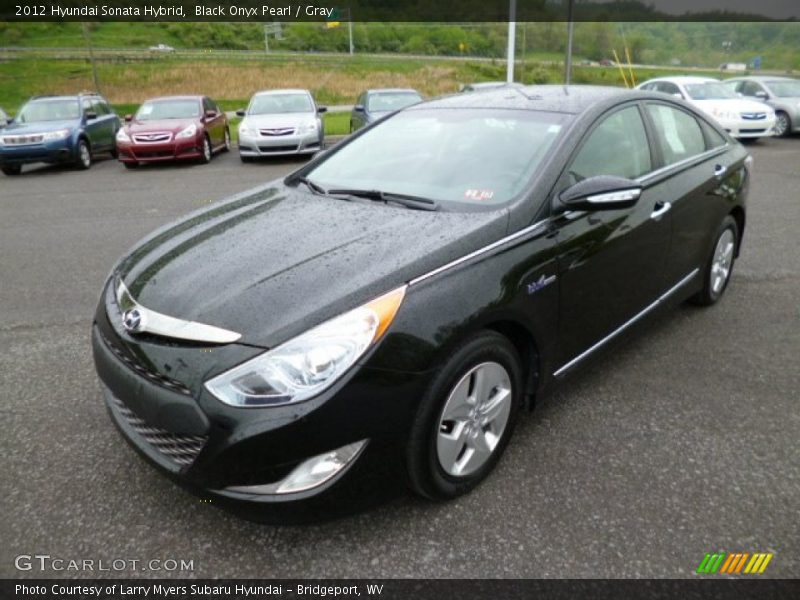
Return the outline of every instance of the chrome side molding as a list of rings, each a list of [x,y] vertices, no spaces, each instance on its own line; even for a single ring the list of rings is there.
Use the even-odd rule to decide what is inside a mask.
[[[115,293],[117,303],[122,314],[122,326],[131,334],[143,333],[196,342],[201,342],[217,344],[225,344],[234,342],[242,338],[241,334],[221,328],[192,321],[180,319],[159,313],[140,305],[129,292],[123,281],[119,278]]]
[[[676,284],[660,296],[652,303],[636,315],[583,352],[562,366],[552,374],[555,377],[559,377],[575,366],[595,351],[607,343],[661,304],[674,293],[693,279],[699,271],[699,268],[695,268],[692,272],[683,278]]]

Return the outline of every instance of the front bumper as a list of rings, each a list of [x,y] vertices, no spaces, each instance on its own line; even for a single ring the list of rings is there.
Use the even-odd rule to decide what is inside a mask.
[[[753,138],[766,137],[774,135],[775,116],[757,120],[733,119],[727,119],[717,118],[720,124],[732,137],[740,139],[745,138]]]
[[[21,165],[39,162],[52,163],[50,164],[69,162],[76,159],[76,146],[70,138],[56,140],[34,144],[28,144],[16,146],[12,145],[0,145],[0,166],[8,166]]]
[[[295,405],[256,409],[235,408],[221,403],[201,386],[216,362],[230,366],[257,354],[262,350],[235,344],[213,348],[183,347],[133,339],[115,328],[99,307],[92,333],[94,360],[102,384],[105,403],[116,426],[131,445],[161,471],[204,498],[210,497],[254,518],[270,518],[270,511],[291,507],[292,516],[336,515],[358,510],[395,492],[403,479],[403,447],[417,403],[427,384],[427,375],[402,373],[358,367],[322,395]],[[241,489],[279,482],[307,459],[361,440],[368,440],[362,451],[339,473],[317,487],[291,494],[253,493]],[[198,376],[179,376],[175,364],[192,370]]]
[[[308,133],[280,136],[270,136],[258,135],[254,136],[240,135],[239,142],[239,151],[241,156],[246,157],[278,156],[285,155],[311,154],[323,149],[323,138],[317,130]]]
[[[119,160],[124,163],[145,163],[196,159],[202,157],[202,138],[192,138],[183,140],[177,140],[173,139],[167,142],[155,143],[117,142],[118,156]]]

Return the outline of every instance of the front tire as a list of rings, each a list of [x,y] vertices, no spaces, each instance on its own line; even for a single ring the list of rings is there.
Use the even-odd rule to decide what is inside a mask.
[[[410,487],[418,494],[431,499],[440,500],[455,498],[470,491],[488,476],[499,460],[512,434],[522,405],[523,381],[519,357],[513,345],[503,336],[495,332],[485,331],[468,340],[447,362],[435,377],[421,403],[413,423],[406,453],[407,472]]]
[[[199,160],[203,164],[207,164],[211,161],[212,155],[212,150],[210,141],[207,135],[204,135],[203,138],[201,150],[201,156]]]
[[[224,141],[223,152],[229,152],[231,149],[231,138],[229,129],[225,129],[224,137]]]
[[[21,174],[22,168],[20,165],[8,165],[2,167],[2,172],[7,176],[16,176]]]
[[[737,223],[733,217],[728,214],[722,222],[716,234],[711,254],[705,266],[703,289],[690,300],[694,303],[703,306],[709,306],[716,303],[722,296],[730,280],[735,260],[736,251],[739,241],[739,231]]]
[[[792,127],[791,121],[787,113],[783,111],[776,111],[775,137],[786,137],[790,135]]]
[[[87,141],[81,138],[78,143],[75,165],[78,169],[85,170],[90,169],[92,162],[91,150]]]

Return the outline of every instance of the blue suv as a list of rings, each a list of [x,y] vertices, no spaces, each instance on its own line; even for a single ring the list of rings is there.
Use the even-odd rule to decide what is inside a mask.
[[[102,96],[93,93],[74,96],[38,96],[29,100],[7,126],[0,131],[0,168],[5,175],[19,175],[24,164],[39,162],[56,163],[70,163],[81,169],[88,169],[91,165],[93,156],[107,151],[116,157],[115,137],[120,127],[120,119]]]

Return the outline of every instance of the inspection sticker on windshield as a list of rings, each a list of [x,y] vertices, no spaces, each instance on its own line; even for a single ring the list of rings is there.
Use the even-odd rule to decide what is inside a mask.
[[[472,189],[467,189],[464,194],[465,198],[472,200],[481,201],[490,200],[494,197],[494,190]]]

